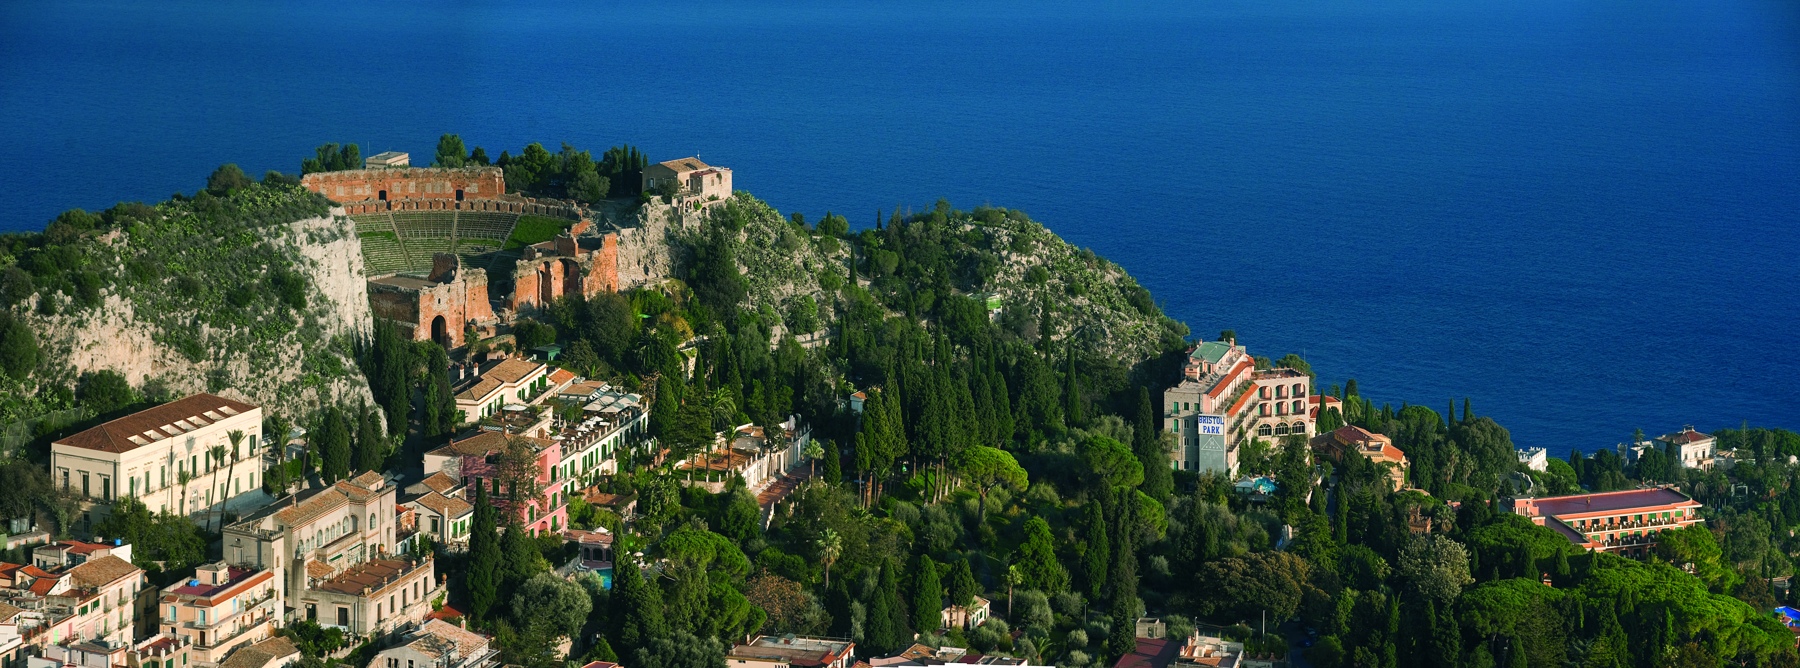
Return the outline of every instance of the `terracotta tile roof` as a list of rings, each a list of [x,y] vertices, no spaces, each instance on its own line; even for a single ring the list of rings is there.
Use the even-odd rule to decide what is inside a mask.
[[[576,378],[575,374],[565,369],[558,368],[552,371],[549,375],[549,381],[554,384],[560,385],[568,383],[572,381]]]
[[[292,642],[283,637],[273,637],[254,644],[240,647],[219,664],[219,668],[263,668],[273,662],[287,663],[283,659],[299,656],[300,652]]]
[[[482,399],[502,387],[503,383],[496,379],[483,377],[474,384],[456,395],[457,400],[473,401]]]
[[[60,581],[56,578],[44,578],[33,581],[26,589],[40,596],[48,596]]]
[[[1674,434],[1665,435],[1659,439],[1665,442],[1682,445],[1695,443],[1713,438],[1712,436],[1689,428]]]
[[[118,557],[111,555],[87,561],[69,570],[68,573],[78,586],[93,588],[100,588],[131,576],[142,573],[141,569]]]
[[[483,379],[494,379],[506,383],[517,383],[541,369],[546,368],[543,364],[516,357],[504,360],[497,365],[481,374]]]
[[[397,559],[376,559],[353,566],[327,581],[316,585],[316,589],[342,594],[361,595],[365,590],[378,591],[383,587],[396,581],[402,576],[417,571],[423,564]]]
[[[447,494],[452,490],[461,486],[457,479],[441,471],[439,471],[421,481],[423,485],[434,492],[441,494]]]
[[[6,622],[11,620],[24,610],[17,607],[0,601],[0,622]]]
[[[385,485],[385,478],[379,473],[372,471],[367,471],[349,480],[349,482],[364,489],[373,491],[379,489]]]
[[[34,565],[25,565],[20,570],[21,573],[27,576],[38,579],[58,577]]]
[[[113,420],[54,442],[54,444],[113,453],[121,453],[182,434],[229,417],[256,410],[257,406],[206,393],[201,393]]]
[[[458,498],[445,496],[434,491],[420,497],[412,502],[431,510],[443,517],[452,519],[461,517],[473,511],[473,506],[468,502]]]
[[[1136,645],[1133,651],[1120,657],[1113,668],[1165,668],[1171,664],[1179,653],[1182,646],[1181,643],[1166,639],[1135,638]]]
[[[488,645],[489,641],[487,637],[439,619],[432,619],[421,626],[417,632],[419,636],[432,636],[453,643],[456,647],[458,656],[465,659],[482,653]]]
[[[690,171],[696,171],[710,168],[711,167],[696,157],[694,157],[672,160],[658,163],[654,166],[662,167],[678,173]]]
[[[288,527],[300,526],[324,514],[348,505],[348,498],[334,487],[316,494],[296,505],[285,508],[276,513],[277,519]]]
[[[483,456],[500,452],[505,449],[509,436],[500,432],[485,430],[474,436],[452,442],[427,454],[439,456]],[[511,435],[510,438],[524,440],[531,444],[535,450],[541,451],[555,442],[539,438]]]

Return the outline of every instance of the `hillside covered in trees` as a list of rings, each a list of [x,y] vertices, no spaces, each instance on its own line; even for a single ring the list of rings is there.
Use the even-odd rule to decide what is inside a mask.
[[[1746,427],[1715,432],[1740,462],[1728,471],[1682,470],[1657,451],[1630,465],[1612,450],[1551,461],[1548,472],[1524,474],[1506,428],[1468,406],[1375,401],[1353,381],[1314,380],[1342,402],[1321,425],[1353,424],[1390,437],[1411,463],[1407,490],[1393,491],[1385,471],[1352,452],[1341,464],[1314,461],[1300,437],[1254,442],[1242,452],[1245,473],[1271,476],[1280,488],[1263,500],[1236,493],[1233,479],[1170,470],[1160,400],[1192,338],[1117,266],[1066,243],[1019,210],[939,204],[853,231],[844,216],[785,214],[742,192],[673,226],[673,276],[633,291],[564,298],[488,346],[563,346],[557,365],[649,396],[657,451],[632,451],[600,488],[638,502],[634,522],[572,497],[568,514],[574,526],[610,528],[619,557],[611,589],[594,577],[558,578],[551,570],[574,555],[562,539],[516,532],[479,490],[469,551],[437,553],[452,608],[495,637],[511,665],[559,668],[601,658],[639,667],[721,668],[725,648],[751,632],[851,637],[864,657],[884,655],[922,641],[1074,668],[1110,665],[1133,647],[1135,619],[1157,615],[1178,638],[1201,624],[1276,656],[1301,651],[1313,666],[1798,666],[1792,634],[1769,614],[1800,553],[1800,434]],[[355,241],[319,200],[277,174],[256,183],[223,168],[201,193],[159,204],[62,215],[43,234],[0,237],[0,435],[26,444],[185,389],[237,390],[275,402],[266,432],[307,425],[309,454],[269,472],[271,492],[311,475],[328,482],[368,470],[406,471],[454,430],[447,365],[455,352],[405,338],[347,307],[320,250]],[[1642,484],[1673,484],[1705,504],[1706,524],[1667,534],[1643,562],[1583,552],[1557,533],[1500,510],[1509,496],[1628,488]],[[748,422],[772,429],[792,415],[813,428],[812,478],[766,511],[739,478],[713,493],[670,465],[714,445],[716,433]],[[616,194],[642,156],[621,147],[597,162],[570,148],[556,155],[538,148],[498,161],[540,175],[536,193]],[[212,559],[202,527],[129,509],[103,530],[141,546],[134,556],[169,573]],[[201,387],[95,367],[78,360],[122,319]],[[0,468],[0,510],[12,517],[71,507],[23,449]],[[345,639],[313,624],[287,629],[315,667]],[[996,617],[975,629],[941,629],[941,609],[989,599]],[[532,494],[533,460],[506,453],[497,462],[514,493]],[[336,147],[308,161],[310,170],[354,163]],[[457,143],[440,151],[439,162],[487,159]],[[1293,355],[1259,363],[1324,374]]]

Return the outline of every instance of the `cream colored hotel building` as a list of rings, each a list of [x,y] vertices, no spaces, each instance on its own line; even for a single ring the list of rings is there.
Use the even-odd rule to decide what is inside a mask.
[[[241,495],[259,490],[263,480],[262,408],[211,394],[201,393],[122,417],[51,443],[51,474],[53,484],[89,501],[107,505],[123,495],[139,499],[153,513],[167,511],[188,515],[218,508]],[[244,436],[234,451],[228,433],[240,430]],[[225,458],[214,459],[212,447],[224,446]],[[191,476],[184,488],[182,474]]]

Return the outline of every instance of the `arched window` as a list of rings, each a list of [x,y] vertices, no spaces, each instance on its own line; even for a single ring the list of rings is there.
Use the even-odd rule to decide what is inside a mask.
[[[1300,400],[1296,400],[1292,402],[1292,413],[1298,415],[1303,413],[1303,402]]]
[[[1289,431],[1289,427],[1284,423],[1282,424],[1277,424],[1274,428],[1274,435],[1288,435]]]
[[[1287,412],[1287,404],[1284,402],[1278,402],[1276,405],[1276,415],[1285,415]]]
[[[1270,398],[1270,388],[1265,386],[1259,389],[1260,397],[1264,399]]]
[[[1274,389],[1275,389],[1275,398],[1286,398],[1286,386],[1277,385]]]
[[[1257,432],[1259,436],[1269,436],[1272,432],[1271,426],[1267,424],[1263,424],[1258,427]]]
[[[1259,409],[1260,415],[1265,416],[1269,416],[1269,405],[1265,403],[1260,405]]]
[[[1302,383],[1296,383],[1292,385],[1291,395],[1297,397],[1305,396],[1305,390]]]
[[[1303,434],[1307,433],[1306,425],[1302,422],[1297,422],[1292,425],[1291,433],[1296,434]]]

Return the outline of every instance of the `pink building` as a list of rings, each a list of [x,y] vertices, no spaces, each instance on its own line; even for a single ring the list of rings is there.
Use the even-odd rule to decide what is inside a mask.
[[[1234,341],[1203,342],[1190,349],[1182,382],[1164,392],[1165,429],[1176,437],[1177,446],[1171,457],[1175,468],[1198,471],[1210,470],[1236,475],[1238,447],[1252,439],[1275,441],[1290,435],[1309,437],[1315,433],[1318,403],[1312,395],[1312,378],[1297,370],[1285,368],[1258,369],[1256,359]]]
[[[1671,486],[1543,498],[1519,498],[1512,501],[1511,512],[1531,518],[1534,523],[1552,528],[1575,544],[1590,550],[1608,551],[1627,556],[1643,556],[1648,554],[1659,532],[1704,522],[1697,514],[1701,504]]]
[[[560,484],[561,445],[555,441],[482,430],[478,435],[459,440],[427,453],[425,457],[425,473],[429,475],[442,471],[472,488],[466,494],[473,500],[473,488],[479,486],[486,490],[490,500],[505,513],[514,513],[532,535],[559,532],[567,526],[567,497]],[[537,484],[542,492],[530,499],[516,499],[498,480],[500,455],[515,445],[532,449],[538,470]]]

